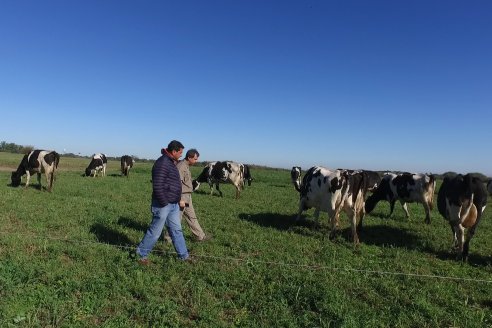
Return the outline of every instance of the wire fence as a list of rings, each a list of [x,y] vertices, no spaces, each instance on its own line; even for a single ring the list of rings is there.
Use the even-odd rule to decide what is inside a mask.
[[[223,261],[252,264],[269,265],[283,267],[291,267],[308,270],[320,270],[342,272],[360,273],[378,276],[397,276],[422,279],[433,279],[455,281],[481,283],[491,284],[492,280],[488,279],[480,279],[464,277],[458,277],[439,275],[414,273],[391,271],[364,269],[351,268],[321,265],[313,265],[293,263],[289,263],[274,261],[269,261],[247,258],[239,258],[224,256],[217,256],[193,253],[193,256],[199,259],[212,259],[218,261]],[[136,249],[136,245],[127,246],[125,245],[117,245],[95,241],[79,240],[49,236],[42,236],[31,234],[17,234],[10,232],[0,232],[0,235],[5,235],[14,236],[21,239],[32,238],[42,240],[47,240],[71,243],[76,244],[82,244],[97,247],[108,247],[115,248],[131,252]],[[177,255],[177,253],[172,251],[166,251],[154,249],[152,253],[157,253],[165,255]]]

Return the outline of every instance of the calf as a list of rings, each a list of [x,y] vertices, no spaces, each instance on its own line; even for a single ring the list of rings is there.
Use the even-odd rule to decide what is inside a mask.
[[[487,191],[482,181],[477,177],[470,174],[462,175],[449,174],[445,176],[438,193],[437,204],[439,212],[450,224],[454,239],[454,245],[458,252],[458,259],[467,260],[469,252],[469,244],[482,217],[482,215],[487,203]],[[468,229],[466,237],[465,236],[465,229]]]
[[[121,157],[121,172],[123,177],[123,175],[126,176],[128,179],[130,169],[132,168],[135,162],[135,161],[132,157],[128,155],[125,155]]]
[[[207,165],[200,174],[193,182],[193,190],[199,189],[200,183],[208,182],[211,190],[211,196],[213,193],[213,187],[214,183],[219,194],[221,198],[223,195],[219,188],[219,183],[232,183],[236,189],[236,199],[240,197],[240,193],[244,186],[245,178],[250,186],[252,178],[249,171],[249,166],[248,169],[248,175],[245,174],[246,169],[244,164],[228,161],[224,161],[220,162],[212,162]]]
[[[41,188],[41,173],[45,172],[49,192],[52,191],[55,173],[58,166],[60,157],[58,153],[54,151],[38,150],[34,150],[24,156],[17,170],[17,171],[11,173],[11,185],[15,187],[19,186],[21,182],[21,178],[25,173],[27,176],[25,188],[27,188],[29,184],[31,175],[37,172],[37,178],[40,190]]]
[[[399,200],[406,214],[406,217],[409,218],[407,203],[416,202],[422,203],[426,214],[425,222],[430,225],[430,212],[433,207],[433,199],[436,181],[433,175],[402,173],[398,174],[388,173],[383,176],[380,184],[374,191],[372,195],[367,198],[365,205],[365,209],[366,213],[370,213],[375,207],[379,201],[384,200],[390,202],[390,212],[389,217],[393,214],[395,201]]]
[[[93,155],[93,156],[89,165],[86,169],[85,171],[85,175],[87,176],[91,176],[96,177],[100,171],[102,176],[106,176],[106,171],[107,159],[105,155],[105,154],[100,153]]]
[[[339,213],[343,209],[349,218],[351,225],[353,244],[359,244],[358,230],[361,228],[361,223],[364,216],[364,205],[365,193],[368,187],[368,178],[365,172],[342,170],[330,170],[321,166],[316,166],[309,169],[303,178],[301,185],[298,184],[299,178],[296,173],[300,173],[300,168],[295,166],[291,172],[294,184],[299,191],[300,196],[299,209],[296,220],[299,220],[301,215],[304,210],[314,207],[315,211],[314,215],[317,219],[320,211],[327,212],[330,219],[331,230],[330,235],[330,240],[335,236]]]

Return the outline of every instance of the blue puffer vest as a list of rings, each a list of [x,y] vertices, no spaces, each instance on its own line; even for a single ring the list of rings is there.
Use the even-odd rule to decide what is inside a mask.
[[[154,164],[152,170],[152,181],[153,185],[152,202],[153,206],[158,205],[159,207],[163,207],[170,203],[179,203],[181,196],[181,184],[179,172],[172,158],[170,158],[167,154],[163,154]]]

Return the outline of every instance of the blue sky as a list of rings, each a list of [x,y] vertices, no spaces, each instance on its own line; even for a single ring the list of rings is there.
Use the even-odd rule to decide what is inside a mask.
[[[150,159],[158,157],[161,149],[172,139],[180,140],[186,148],[195,147],[201,152],[201,161],[226,160],[277,167],[322,165],[331,168],[357,168],[441,173],[447,171],[492,173],[491,137],[492,95],[492,1],[250,1],[15,1],[2,1],[0,16],[0,140],[85,155],[100,152],[113,156],[128,154]]]

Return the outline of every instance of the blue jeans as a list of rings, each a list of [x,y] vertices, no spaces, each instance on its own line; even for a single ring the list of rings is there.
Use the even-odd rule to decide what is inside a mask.
[[[136,253],[142,258],[146,258],[158,240],[163,230],[164,226],[166,226],[170,237],[171,237],[174,247],[180,259],[184,260],[188,258],[189,256],[181,226],[180,213],[179,205],[177,203],[169,204],[163,207],[154,206],[158,204],[151,203],[151,211],[153,216],[152,221],[147,231],[139,245],[137,246]]]

